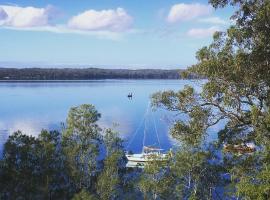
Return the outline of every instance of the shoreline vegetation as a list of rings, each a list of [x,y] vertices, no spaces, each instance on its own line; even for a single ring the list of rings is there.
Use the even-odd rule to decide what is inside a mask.
[[[0,199],[46,199],[101,200],[132,199],[162,200],[169,199],[202,200],[240,199],[251,200],[255,199],[264,200],[270,200],[270,58],[270,0],[209,0],[210,5],[217,9],[232,6],[235,10],[231,18],[234,22],[225,32],[214,32],[212,44],[201,48],[196,54],[197,64],[192,66],[185,72],[183,77],[188,78],[188,72],[209,79],[203,86],[201,91],[197,91],[191,85],[187,85],[178,91],[168,90],[154,93],[151,97],[151,106],[155,109],[164,109],[175,113],[175,118],[168,133],[182,145],[175,150],[173,156],[164,163],[154,161],[146,164],[143,170],[125,169],[126,158],[122,140],[113,129],[102,130],[97,123],[101,116],[93,105],[84,104],[70,109],[65,126],[63,126],[63,133],[43,131],[37,139],[17,132],[10,136],[5,144],[3,158],[0,162]],[[24,74],[24,70],[9,69],[9,73],[4,76],[1,70],[2,77],[14,77],[43,79],[47,76],[56,79],[60,79],[48,69],[46,75],[39,73],[39,69],[28,71],[28,76]],[[59,74],[78,78],[84,76],[75,71],[64,69]],[[209,130],[217,132],[218,136],[216,140],[206,144],[205,140],[210,134]],[[91,74],[97,79],[105,76],[104,71],[96,69],[88,69],[99,73]],[[141,77],[158,77],[146,71],[142,71]],[[102,152],[106,154],[103,159],[99,159]],[[164,75],[160,77],[166,77],[165,71],[160,71]],[[244,149],[249,150],[244,152],[238,152]],[[132,77],[140,77],[134,73]],[[252,152],[247,147],[254,148]],[[223,126],[220,122],[225,122]]]
[[[142,79],[183,79],[182,73],[186,70],[181,70],[173,69],[169,70],[161,69],[114,69],[90,68],[62,68],[64,69],[52,68],[0,68],[0,81],[65,81],[63,80],[76,81],[98,80],[105,79],[135,79],[133,80]],[[194,74],[190,74],[186,79],[196,79],[201,78]]]

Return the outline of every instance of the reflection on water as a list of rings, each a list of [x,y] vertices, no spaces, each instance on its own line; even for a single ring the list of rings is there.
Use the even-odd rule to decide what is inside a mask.
[[[75,106],[82,104],[93,104],[103,116],[98,124],[102,127],[113,127],[115,123],[119,125],[116,128],[124,139],[128,142],[133,136],[134,132],[138,127],[141,120],[145,113],[149,100],[150,95],[155,92],[162,90],[178,90],[182,88],[187,84],[192,85],[199,90],[204,81],[168,80],[104,80],[100,81],[74,81],[70,82],[66,81],[52,82],[0,82],[0,154],[4,143],[9,135],[15,131],[20,130],[29,135],[37,135],[41,129],[60,129],[60,123],[65,121],[69,108]],[[172,145],[174,141],[168,135],[168,131],[170,124],[165,118],[170,116],[170,113],[166,113],[159,111],[152,114],[152,118],[155,118],[161,145],[163,149],[169,149]],[[140,151],[142,147],[143,133],[144,128],[142,126],[128,149],[136,152]],[[147,144],[155,144],[157,139],[155,136],[153,120],[147,123]],[[128,100],[127,96],[131,91],[133,94],[133,98]]]

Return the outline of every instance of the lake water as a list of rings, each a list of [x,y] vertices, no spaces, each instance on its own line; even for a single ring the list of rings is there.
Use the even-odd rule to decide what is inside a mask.
[[[25,134],[34,135],[38,135],[41,129],[59,129],[61,122],[65,122],[69,109],[73,106],[77,106],[81,104],[93,104],[102,115],[99,124],[102,127],[112,127],[117,124],[116,128],[119,132],[120,136],[124,139],[126,148],[135,152],[140,152],[143,146],[144,130],[145,132],[145,145],[157,145],[160,140],[160,145],[163,149],[167,150],[173,146],[175,142],[168,133],[174,114],[163,111],[149,112],[143,121],[150,99],[150,95],[158,91],[169,90],[178,90],[189,84],[199,90],[204,81],[174,80],[100,80],[98,81],[76,81],[71,82],[67,81],[51,82],[0,82],[0,152],[2,156],[3,146],[9,135],[15,131],[20,130]],[[127,99],[127,94],[133,92],[133,99]],[[210,137],[214,139],[215,135]],[[214,128],[211,132],[215,132]]]

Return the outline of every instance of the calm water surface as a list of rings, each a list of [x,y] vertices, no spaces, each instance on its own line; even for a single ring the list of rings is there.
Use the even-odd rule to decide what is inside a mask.
[[[20,130],[25,134],[34,135],[38,135],[41,129],[59,129],[61,122],[65,122],[70,107],[82,104],[93,104],[102,115],[99,123],[101,127],[112,127],[117,124],[116,128],[119,132],[121,137],[125,140],[125,146],[134,152],[138,152],[142,149],[144,130],[146,131],[145,145],[157,145],[159,140],[162,148],[166,150],[172,147],[176,142],[169,136],[168,131],[170,127],[173,114],[163,111],[149,112],[146,116],[146,120],[142,121],[147,109],[150,95],[158,91],[169,90],[178,90],[182,88],[187,84],[192,85],[199,91],[204,81],[170,80],[103,80],[101,81],[57,82],[0,82],[0,152],[2,156],[3,146],[9,135],[15,131]],[[126,98],[129,92],[133,93],[133,99]]]

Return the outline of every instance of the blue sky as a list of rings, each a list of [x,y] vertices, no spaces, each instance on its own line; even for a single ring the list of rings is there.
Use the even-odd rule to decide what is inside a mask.
[[[18,67],[33,66],[96,66],[110,68],[183,68],[196,63],[195,54],[198,49],[210,43],[212,33],[217,30],[225,30],[231,23],[229,19],[232,13],[232,8],[219,9],[215,11],[205,0],[190,1],[172,0],[68,0],[28,0],[6,1],[0,0],[0,66],[14,66]]]

